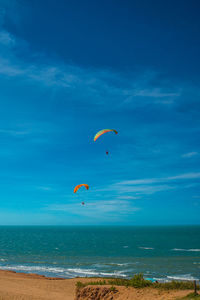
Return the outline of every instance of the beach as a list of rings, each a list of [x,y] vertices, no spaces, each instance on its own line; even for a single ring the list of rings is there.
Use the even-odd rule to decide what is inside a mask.
[[[69,300],[74,300],[76,296],[76,285],[77,281],[86,282],[90,281],[91,279],[87,278],[83,278],[65,279],[61,278],[47,277],[35,274],[15,273],[17,272],[0,270],[0,300]],[[110,300],[112,296],[112,299],[125,300],[137,299],[152,300],[167,300],[174,299],[188,295],[191,291],[187,290],[183,290],[161,291],[156,289],[150,288],[134,289],[136,288],[128,288],[121,286],[123,287],[116,287],[117,292],[110,293]],[[94,290],[98,289],[102,290],[110,286],[86,286],[86,298],[82,297],[79,300],[90,299],[90,294],[94,294]],[[92,280],[98,280],[97,278]]]
[[[76,279],[65,280],[57,278],[50,278],[35,274],[16,273],[12,271],[4,271],[0,270],[0,300],[43,300],[47,299],[52,300],[54,299],[61,300],[63,299],[70,300],[74,299],[75,295],[75,289]]]

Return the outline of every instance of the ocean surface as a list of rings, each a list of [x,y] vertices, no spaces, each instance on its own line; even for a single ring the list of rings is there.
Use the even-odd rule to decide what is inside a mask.
[[[154,227],[150,226],[136,227],[86,226],[32,226],[0,226],[0,269],[9,270],[14,270],[19,272],[36,273],[48,276],[70,278],[78,276],[107,276],[129,278],[136,273],[142,272],[146,278],[152,278],[166,281],[174,279],[200,279],[200,226],[172,226]]]

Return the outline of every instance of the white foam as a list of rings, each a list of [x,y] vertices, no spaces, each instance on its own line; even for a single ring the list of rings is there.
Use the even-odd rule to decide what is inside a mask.
[[[107,265],[120,266],[124,266],[131,265],[131,263],[107,263],[109,264],[105,264],[103,265]],[[134,263],[133,262],[133,264],[134,264]]]
[[[25,271],[29,271],[46,272],[59,273],[63,273],[65,270],[61,268],[56,268],[44,266],[43,267],[41,266],[30,266],[18,265],[14,265],[12,266],[1,266],[1,269],[10,270]]]
[[[98,272],[92,269],[69,268],[50,267],[46,266],[30,266],[18,265],[15,265],[11,266],[1,266],[1,269],[6,270],[13,270],[23,272],[28,272],[47,273],[52,273],[55,275],[57,274],[69,277],[82,276],[111,276],[126,277],[126,275],[122,273],[124,272],[122,271],[115,271],[111,273],[105,272],[98,271],[100,272]]]
[[[154,248],[150,247],[138,247],[138,248],[146,250],[154,250]]]
[[[123,246],[123,248],[128,248],[130,246]]]
[[[186,275],[181,275],[167,276],[168,279],[175,280],[184,280],[182,281],[187,280],[185,281],[199,280],[199,279],[194,277],[190,274],[184,274]]]
[[[76,268],[72,268],[67,270],[70,272],[71,272],[82,275],[99,276],[115,276],[126,277],[126,275],[121,272],[123,271],[114,271],[113,273],[101,272],[97,272],[92,269],[82,269]]]
[[[200,252],[200,249],[183,249],[179,248],[170,249],[173,251],[179,251],[192,252]]]

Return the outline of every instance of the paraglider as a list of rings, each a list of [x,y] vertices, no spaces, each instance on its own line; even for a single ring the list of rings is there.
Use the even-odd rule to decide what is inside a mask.
[[[104,130],[99,130],[101,131],[97,132],[94,138],[94,141],[96,141],[99,137],[105,133],[113,131],[115,134],[119,134],[118,133],[116,130],[112,129],[102,129]]]
[[[81,184],[77,185],[74,189],[74,193],[76,193],[79,189],[81,186],[86,186],[84,187],[88,190],[89,189],[89,185],[87,184]]]
[[[83,185],[86,189],[87,191],[89,189],[89,185],[87,184],[81,184],[77,185],[74,189],[74,193],[76,193]],[[83,200],[81,203],[84,207],[85,203]]]
[[[94,141],[95,141],[102,135],[108,132],[115,132],[113,133],[118,134],[118,132],[114,129],[102,129],[104,130],[100,130],[99,133],[98,131],[94,137]],[[108,149],[106,152],[106,155],[110,154],[109,153]]]

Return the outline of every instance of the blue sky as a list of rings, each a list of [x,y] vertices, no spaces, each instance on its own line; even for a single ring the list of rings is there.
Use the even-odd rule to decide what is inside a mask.
[[[59,225],[103,224],[118,225],[200,224],[200,90],[199,86],[200,74],[200,36],[199,1],[133,1],[61,1],[49,0],[48,4],[44,1],[20,1],[0,0],[0,179],[0,224]],[[96,132],[104,128],[113,128],[119,131],[118,135],[108,133],[94,143],[93,138]],[[89,183],[90,191],[80,190],[78,194],[73,193],[74,186],[80,183]],[[104,153],[107,149],[111,152],[108,156]],[[85,201],[86,205],[81,207],[81,201]]]

